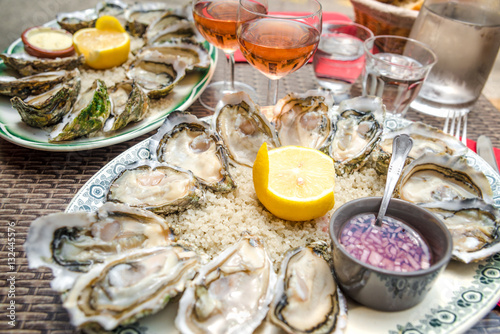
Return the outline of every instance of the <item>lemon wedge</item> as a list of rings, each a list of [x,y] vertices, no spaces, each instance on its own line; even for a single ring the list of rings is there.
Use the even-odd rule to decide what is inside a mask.
[[[334,207],[335,170],[333,160],[325,154],[317,150],[298,146],[283,146],[269,151],[265,142],[260,148],[253,166],[253,182],[258,199],[271,213],[280,218],[293,221],[305,221],[321,217]]]
[[[106,69],[121,65],[128,59],[130,48],[130,37],[118,20],[114,17],[110,16],[102,16],[97,20],[95,28],[87,28],[79,30],[73,35],[73,43],[77,52],[84,55],[86,64],[95,69]]]

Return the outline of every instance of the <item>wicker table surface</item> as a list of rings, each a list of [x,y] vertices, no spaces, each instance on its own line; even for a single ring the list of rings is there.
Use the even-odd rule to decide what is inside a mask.
[[[58,294],[50,289],[49,283],[52,277],[49,269],[30,270],[22,247],[31,221],[43,215],[63,211],[81,187],[96,173],[119,154],[153,134],[153,132],[120,144],[94,150],[62,153],[58,152],[45,152],[24,148],[0,139],[0,240],[1,244],[0,275],[0,333],[71,333],[75,331],[69,323],[68,315],[62,307]],[[481,134],[489,134],[495,147],[500,147],[500,113],[482,96],[469,116],[469,138],[475,140]],[[311,66],[308,65],[282,80],[279,97],[284,96],[288,92],[303,92],[316,86]],[[236,64],[236,78],[253,86],[263,101],[267,88],[267,79],[247,64]],[[487,316],[473,327],[468,333],[500,333],[500,313],[493,309]],[[8,326],[7,307],[12,299],[8,296],[11,282],[10,277],[15,279],[15,307],[16,323],[15,327]],[[443,120],[421,115],[410,111],[407,118],[425,122],[442,128]],[[211,114],[196,101],[188,110],[199,116],[205,116]],[[213,80],[221,80],[223,76],[223,64],[219,63]],[[8,235],[9,231],[15,231],[15,235]],[[14,264],[14,270],[10,269],[9,264]]]

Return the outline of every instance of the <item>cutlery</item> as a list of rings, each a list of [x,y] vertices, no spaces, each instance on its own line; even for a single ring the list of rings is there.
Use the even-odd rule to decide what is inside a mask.
[[[498,173],[499,173],[499,169],[496,160],[495,155],[493,151],[493,147],[491,141],[488,136],[482,135],[478,137],[477,144],[477,151],[478,155],[482,158]]]

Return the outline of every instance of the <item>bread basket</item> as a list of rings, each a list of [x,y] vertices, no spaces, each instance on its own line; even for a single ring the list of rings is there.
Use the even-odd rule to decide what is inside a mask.
[[[355,18],[355,22],[365,26],[371,30],[376,35],[395,35],[408,37],[419,12],[418,11],[385,3],[375,0],[350,0],[354,10]]]

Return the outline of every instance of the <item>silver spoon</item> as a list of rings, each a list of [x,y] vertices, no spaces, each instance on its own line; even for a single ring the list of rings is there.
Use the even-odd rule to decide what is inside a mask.
[[[375,223],[376,226],[380,226],[384,217],[395,187],[399,179],[407,157],[413,145],[412,139],[407,134],[402,134],[395,137],[393,141],[392,155],[388,169],[388,171],[386,183],[382,201]]]

